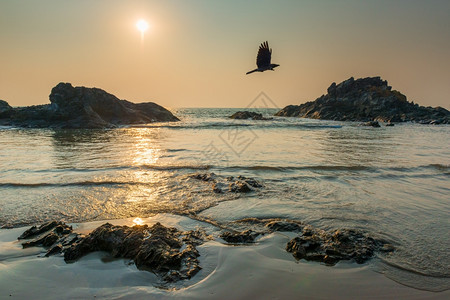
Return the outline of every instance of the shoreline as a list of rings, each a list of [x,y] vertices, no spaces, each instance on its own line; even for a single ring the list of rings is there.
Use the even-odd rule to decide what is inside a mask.
[[[66,264],[61,256],[39,257],[45,250],[39,247],[23,249],[17,238],[28,227],[0,230],[0,298],[15,299],[32,298],[37,296],[48,299],[88,298],[141,299],[150,297],[161,299],[246,299],[250,297],[260,299],[276,298],[329,299],[347,299],[351,298],[366,299],[449,299],[450,291],[434,292],[420,290],[403,285],[374,270],[373,265],[370,261],[360,265],[349,262],[341,262],[332,267],[313,262],[297,261],[284,248],[287,242],[291,238],[290,233],[277,232],[263,236],[253,245],[227,245],[216,239],[199,246],[201,271],[191,279],[179,282],[169,289],[158,289],[158,278],[152,273],[139,270],[126,259],[112,259],[102,252],[91,253],[74,263]],[[203,226],[208,233],[219,230],[213,226],[184,217],[168,214],[159,214],[142,220],[146,224],[150,225],[159,222],[166,226],[175,227],[185,230]],[[91,222],[73,224],[74,231],[86,234],[107,221],[95,221]],[[115,225],[133,225],[133,218],[108,221]]]

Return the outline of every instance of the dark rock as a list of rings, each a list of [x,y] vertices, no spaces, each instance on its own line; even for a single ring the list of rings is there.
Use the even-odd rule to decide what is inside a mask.
[[[301,232],[305,226],[302,222],[295,220],[284,219],[276,218],[266,218],[268,219],[251,217],[232,221],[228,224],[228,228],[229,228],[237,232],[246,230],[250,229],[260,234],[264,234],[271,233],[278,231],[283,232]]]
[[[246,182],[242,181],[237,181],[229,184],[229,191],[230,191],[234,193],[247,193],[252,191],[252,190],[248,184]]]
[[[300,222],[288,221],[270,221],[272,222],[268,222],[265,226],[272,232],[275,231],[294,232],[302,231],[304,226]]]
[[[190,278],[198,272],[201,268],[198,260],[199,254],[195,247],[203,242],[204,233],[197,231],[187,232],[182,239],[183,233],[174,228],[169,228],[157,223],[150,227],[146,225],[129,227],[127,226],[116,226],[106,223],[93,231],[87,236],[67,249],[64,254],[64,258],[66,262],[72,262],[91,252],[98,251],[106,251],[116,258],[125,258],[132,259],[139,269],[151,271],[160,276],[167,282]],[[186,248],[181,250],[184,241]]]
[[[206,240],[212,240],[212,236],[208,235],[204,229],[202,228],[197,228],[197,229],[189,231],[184,233],[182,237],[182,241],[188,244],[196,246],[203,244]]]
[[[63,249],[63,246],[61,244],[57,244],[53,246],[47,251],[48,252],[44,255],[47,257],[58,254],[62,253]]]
[[[220,236],[226,241],[233,244],[252,242],[255,237],[259,234],[271,233],[275,231],[299,232],[298,236],[289,241],[286,246],[286,250],[291,253],[298,260],[302,259],[321,262],[327,265],[333,265],[342,260],[353,260],[358,263],[362,263],[370,259],[377,251],[382,252],[391,252],[396,249],[390,244],[384,241],[375,239],[360,231],[344,229],[335,231],[331,233],[316,228],[310,225],[306,225],[299,221],[293,220],[273,218],[268,219],[252,218],[245,218],[228,223],[230,229]],[[245,241],[246,236],[251,238]]]
[[[61,246],[69,246],[73,244],[81,239],[81,237],[79,234],[75,233],[72,232],[62,237],[58,242],[59,243],[63,245]]]
[[[0,100],[0,119],[5,118],[9,118],[13,109],[6,101],[2,100]]]
[[[125,258],[133,260],[139,269],[153,272],[166,282],[172,282],[183,279],[188,279],[195,275],[201,269],[198,258],[200,255],[196,247],[212,237],[207,235],[204,229],[198,229],[186,232],[182,232],[174,228],[169,228],[157,223],[150,227],[146,225],[129,227],[125,226],[114,226],[108,223],[99,227],[86,236],[82,236],[72,232],[72,228],[63,223],[54,221],[42,225],[38,227],[34,226],[23,233],[19,238],[37,237],[31,241],[23,243],[24,248],[34,246],[41,246],[49,248],[45,255],[46,257],[64,252],[64,261],[73,262],[85,255],[97,251],[105,251],[109,253],[115,258]]]
[[[360,264],[365,262],[373,256],[375,251],[382,251],[389,252],[395,250],[392,246],[381,241],[376,240],[360,232],[353,230],[338,230],[331,234],[324,231],[315,229],[310,226],[306,226],[303,230],[302,234],[289,241],[286,247],[287,251],[292,253],[296,260],[303,259],[322,262],[328,265],[333,265],[342,260],[348,260],[352,259]]]
[[[65,223],[55,221],[51,221],[38,226],[40,227],[34,226],[24,232],[23,234],[18,237],[19,241],[21,239],[28,239],[36,236],[46,232],[53,229],[58,226],[64,227],[68,226],[64,224]],[[71,227],[67,227],[69,231],[70,229],[71,231]]]
[[[231,232],[227,231],[222,233],[220,237],[228,243],[235,244],[249,243],[253,243],[255,239],[259,234],[259,233],[254,232],[251,230],[245,230],[247,231],[239,232]]]
[[[240,181],[245,182],[248,186],[256,188],[260,188],[264,186],[263,185],[259,183],[259,182],[252,178],[248,178],[240,175],[236,178]],[[232,178],[231,179],[232,181]]]
[[[23,248],[26,248],[36,246],[50,247],[51,246],[58,241],[59,237],[55,232],[50,232],[40,237],[35,239],[31,241],[22,243]]]
[[[198,174],[193,174],[188,176],[191,177],[191,178],[199,180],[208,182],[209,181],[215,181],[217,176],[213,173],[196,173]]]
[[[33,247],[38,246],[45,247],[49,249],[45,255],[46,257],[56,254],[63,252],[63,251],[79,238],[78,234],[72,232],[72,227],[67,225],[62,222],[51,221],[44,224],[38,227],[34,226],[24,232],[18,239],[20,240],[33,238],[32,240],[28,241],[22,243],[23,248]]]
[[[223,193],[224,189],[223,190],[222,184],[218,183],[214,183],[212,187],[213,191],[213,192],[218,193]]]
[[[274,118],[267,118],[263,117],[261,113],[252,112],[248,111],[238,111],[228,118],[235,119],[243,119],[262,120],[270,120]]]
[[[225,178],[217,175],[213,173],[200,173],[189,175],[189,177],[195,179],[211,183],[213,192],[218,193],[224,193],[228,192],[237,193],[246,193],[254,191],[255,188],[260,188],[264,186],[253,178],[249,178],[242,176],[235,177],[231,176]]]
[[[388,123],[384,126],[391,127],[396,125],[393,123]]]
[[[356,80],[352,77],[338,84],[332,83],[327,90],[327,95],[323,95],[314,101],[309,102],[299,105],[291,105],[287,106],[275,114],[276,116],[297,117],[345,121],[351,121],[366,122],[370,121],[395,122],[404,122],[409,121],[427,124],[450,124],[450,112],[442,107],[433,108],[420,106],[412,102],[408,102],[406,96],[397,91],[391,89],[387,82],[378,77],[361,78]]]
[[[364,123],[361,125],[366,126],[374,127],[376,128],[381,127],[381,126],[378,121],[370,121],[365,123]]]
[[[45,255],[47,257],[58,254],[62,253],[73,244],[81,239],[80,235],[76,233],[70,232],[69,233],[66,229],[62,231],[61,232],[59,237],[50,245],[48,245],[49,248]],[[43,244],[39,245],[36,246],[46,246]],[[56,232],[56,227],[54,231]]]
[[[26,107],[13,108],[9,109],[9,105],[5,102],[0,103],[0,125],[12,125],[22,127],[40,127],[63,128],[108,128],[120,125],[138,124],[142,124],[154,122],[179,121],[174,115],[164,108],[152,102],[135,104],[125,100],[120,100],[115,96],[97,88],[74,87],[69,83],[60,83],[53,88],[49,97],[51,104]]]
[[[323,262],[327,265],[333,266],[334,265],[339,261],[339,259],[335,257],[329,255],[325,255],[323,258]]]

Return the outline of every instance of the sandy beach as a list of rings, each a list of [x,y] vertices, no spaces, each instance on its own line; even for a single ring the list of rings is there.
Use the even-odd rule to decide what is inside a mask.
[[[61,256],[43,257],[43,248],[37,247],[23,249],[17,238],[26,228],[0,229],[0,299],[448,299],[450,295],[449,291],[435,292],[422,291],[402,285],[373,270],[370,262],[360,265],[346,262],[330,267],[313,262],[297,261],[283,249],[292,233],[275,233],[260,237],[254,245],[244,245],[240,246],[228,245],[219,239],[212,240],[199,247],[202,270],[190,280],[185,280],[168,288],[159,288],[158,278],[150,272],[138,270],[130,261],[119,259],[110,259],[107,253],[97,252],[86,256],[74,263],[66,264]],[[187,218],[166,214],[161,214],[142,220],[150,225],[156,222],[186,230],[202,225],[213,235],[216,228]],[[72,224],[76,232],[87,233],[106,222]],[[133,225],[133,219],[107,221],[117,225]]]

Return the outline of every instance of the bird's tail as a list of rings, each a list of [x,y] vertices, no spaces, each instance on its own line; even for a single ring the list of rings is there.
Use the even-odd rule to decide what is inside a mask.
[[[247,72],[246,75],[250,74],[257,71],[259,69],[254,69],[254,70]]]

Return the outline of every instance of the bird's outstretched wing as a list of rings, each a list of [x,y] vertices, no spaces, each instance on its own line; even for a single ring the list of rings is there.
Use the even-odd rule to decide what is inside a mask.
[[[260,45],[258,53],[256,62],[259,69],[262,69],[270,66],[271,62],[271,57],[272,49],[269,49],[268,42],[266,42],[268,41],[264,42]]]

